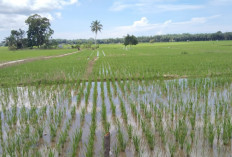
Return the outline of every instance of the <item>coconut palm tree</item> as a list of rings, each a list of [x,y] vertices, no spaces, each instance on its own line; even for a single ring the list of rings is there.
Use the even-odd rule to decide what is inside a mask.
[[[96,45],[96,40],[98,31],[100,31],[100,33],[103,27],[103,25],[99,22],[101,21],[96,21],[98,20],[92,22],[90,28],[91,26],[91,31],[95,33],[95,47]]]

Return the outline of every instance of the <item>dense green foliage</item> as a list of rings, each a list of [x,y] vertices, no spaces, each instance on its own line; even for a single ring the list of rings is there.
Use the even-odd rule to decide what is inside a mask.
[[[49,40],[49,39],[54,32],[50,27],[50,20],[45,17],[41,17],[40,15],[36,14],[33,15],[28,17],[26,21],[25,22],[28,26],[29,27],[27,33],[28,47],[38,46],[39,47],[44,44],[48,44]]]
[[[133,35],[130,36],[128,33],[127,35],[124,39],[124,44],[125,46],[130,45],[130,46],[133,45],[137,45],[138,43],[138,42],[137,38]]]
[[[8,47],[9,47],[10,50],[23,49],[21,48],[27,47],[27,39],[24,38],[25,32],[26,31],[21,30],[20,28],[19,31],[15,30],[13,30],[11,31],[11,35],[5,39]]]

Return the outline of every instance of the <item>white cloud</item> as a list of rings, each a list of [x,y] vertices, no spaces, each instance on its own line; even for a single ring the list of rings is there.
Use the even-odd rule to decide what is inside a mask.
[[[103,31],[99,36],[101,38],[107,38],[112,37],[112,38],[125,36],[127,34],[133,34],[137,36],[146,35],[150,36],[151,35],[158,35],[172,33],[170,34],[177,33],[196,33],[203,32],[201,33],[210,32],[215,32],[219,30],[225,31],[224,30],[229,30],[229,27],[225,26],[215,26],[206,24],[209,22],[209,21],[220,17],[220,15],[214,15],[216,16],[202,17],[194,17],[189,20],[185,21],[176,22],[171,20],[167,20],[162,23],[150,23],[148,19],[146,17],[142,17],[139,21],[134,21],[132,25],[126,26],[121,26],[114,28],[110,30]]]
[[[115,28],[115,32],[119,32],[124,35],[128,34],[128,33],[130,34],[150,31],[153,30],[160,30],[166,27],[171,23],[173,22],[170,20],[168,20],[162,23],[153,24],[149,23],[148,19],[146,17],[142,17],[139,21],[134,21],[132,25],[128,26],[123,26],[117,27]]]
[[[184,25],[191,24],[189,25],[196,24],[203,24],[212,19],[218,18],[222,15],[213,15],[215,16],[205,17],[195,17],[188,21],[178,22],[172,24],[179,25]]]
[[[43,17],[47,17],[51,21],[55,19],[55,17],[57,18],[61,18],[61,13],[59,12],[54,13],[54,17],[51,13],[51,11],[53,11],[57,9],[61,9],[65,6],[69,5],[78,4],[78,0],[0,0],[0,21],[2,21],[0,27],[0,31],[9,31],[13,29],[17,29],[21,28],[22,29],[27,27],[25,24],[25,19],[26,21],[27,17],[33,14],[37,13]]]
[[[232,4],[232,0],[210,0],[210,4],[217,6],[220,5],[227,5]]]
[[[133,4],[125,4],[121,2],[114,2],[112,6],[110,8],[111,11],[121,11],[125,9],[130,8],[134,6]]]
[[[128,9],[131,9],[142,12],[159,12],[176,11],[191,10],[195,10],[204,8],[204,6],[203,5],[199,5],[181,4],[166,4],[174,1],[176,0],[141,0],[134,2],[130,2],[119,0],[121,1],[114,2],[112,6],[110,7],[110,11],[120,11]],[[165,2],[167,3],[164,3]]]
[[[157,8],[161,9],[163,11],[175,11],[190,10],[194,10],[204,8],[204,6],[200,5],[173,5],[170,4],[166,5],[158,5]]]
[[[9,14],[9,13],[20,14],[29,14],[37,12],[39,13],[42,12],[48,12],[55,9],[60,9],[64,6],[69,5],[71,5],[79,2],[76,0],[1,0],[0,3],[0,9],[1,7],[0,13]]]
[[[62,13],[60,12],[56,12],[55,15],[59,20],[62,16]]]
[[[40,13],[39,15],[43,17],[45,17],[49,19],[51,21],[53,21],[55,18],[51,15],[53,14],[47,13]],[[28,18],[28,17],[27,16],[27,18]]]
[[[22,28],[22,29],[26,27],[25,23],[25,19],[28,17],[24,15],[11,14],[7,15],[7,16],[3,14],[0,14],[0,21],[5,21],[1,23],[0,28],[1,32],[3,30],[9,30]]]
[[[0,31],[7,31],[5,30],[9,31],[13,29],[17,29],[16,30],[20,28],[22,29],[26,29],[27,28],[27,24],[26,26],[25,21],[28,17],[27,15],[15,14],[0,14],[0,21],[5,21],[1,23],[0,27]],[[51,21],[55,20],[54,19],[54,17],[49,13],[41,13],[39,14],[43,17],[49,18],[48,19]]]
[[[148,21],[146,17],[142,17],[141,20],[137,21],[134,22],[132,26],[135,27],[139,27],[148,25]]]

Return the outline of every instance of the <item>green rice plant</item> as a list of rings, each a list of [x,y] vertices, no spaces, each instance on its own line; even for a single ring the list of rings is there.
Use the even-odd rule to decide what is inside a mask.
[[[142,119],[141,122],[141,124],[143,132],[144,132],[150,148],[152,151],[154,148],[155,142],[155,138],[151,130],[145,123]]]
[[[38,119],[37,112],[35,111],[38,109],[34,106],[32,106],[29,111],[29,118],[30,122],[35,123],[37,120]]]
[[[84,121],[85,117],[85,115],[86,111],[84,107],[81,109],[81,113],[80,118],[82,122]]]
[[[126,141],[124,139],[122,131],[121,130],[119,126],[117,133],[117,139],[119,146],[119,150],[123,152],[125,151],[126,147]]]
[[[116,107],[111,99],[110,101],[112,113],[112,114],[115,118],[116,114]]]
[[[29,140],[25,140],[24,143],[22,150],[23,157],[24,156],[29,156],[29,151],[31,147],[31,141]]]
[[[175,153],[177,148],[175,144],[169,144],[169,149],[171,157],[174,157]]]
[[[130,104],[131,109],[133,113],[137,118],[138,113],[136,107],[136,105],[132,103],[130,103]]]
[[[207,134],[207,128],[209,119],[208,116],[208,103],[206,103],[205,107],[204,120],[204,124],[203,131],[205,138]]]
[[[223,125],[223,131],[222,138],[224,145],[230,144],[229,143],[231,135],[231,125],[230,120],[226,119],[225,118]]]
[[[33,157],[42,157],[42,153],[37,149],[35,149],[31,155]]]
[[[50,110],[50,119],[52,120],[54,117],[54,112],[52,108],[50,108],[49,112]]]
[[[106,81],[107,91],[108,95],[111,95],[110,84],[110,82],[108,78]]]
[[[64,113],[65,112],[60,110],[57,115],[56,113],[55,116],[55,122],[57,125],[57,127],[60,127],[63,117]]]
[[[217,141],[219,141],[221,132],[221,126],[218,124],[216,127],[217,137]]]
[[[116,107],[112,99],[112,96],[110,86],[110,82],[108,78],[106,83],[107,87],[107,91],[110,103],[113,117],[117,116],[116,115]]]
[[[23,131],[23,137],[25,138],[29,138],[30,136],[30,125],[27,123],[24,130]]]
[[[143,112],[145,116],[148,120],[151,120],[152,115],[151,111],[148,110],[147,105],[146,105],[142,102],[140,102],[140,107]]]
[[[65,130],[60,133],[59,141],[58,142],[57,146],[61,148],[64,148],[64,145],[66,141],[68,134],[68,129],[70,129],[66,126]],[[60,152],[59,151],[59,153],[60,153]]]
[[[163,126],[162,124],[159,130],[159,133],[162,141],[165,146],[166,143],[166,134],[163,128]]]
[[[192,131],[193,130],[195,129],[196,117],[196,111],[195,113],[191,115],[189,119],[192,127]]]
[[[50,132],[51,140],[54,141],[54,139],[56,136],[57,127],[54,125],[56,124],[50,123]]]
[[[116,83],[118,83],[123,95],[125,95],[124,81],[119,81]]]
[[[195,131],[193,130],[191,130],[190,134],[192,144],[193,143],[195,135]]]
[[[105,122],[107,121],[106,116],[107,118],[106,108],[106,106],[103,101],[102,107],[101,118],[102,116],[102,121]]]
[[[150,129],[146,129],[145,133],[150,149],[153,150],[154,148],[155,142],[155,138],[153,134]]]
[[[94,123],[92,123],[90,130],[90,132],[88,144],[86,147],[87,147],[87,151],[85,155],[85,156],[90,157],[94,156],[93,155],[94,140],[95,134],[96,124]]]
[[[186,149],[187,157],[190,157],[191,149],[192,146],[191,143],[187,143]]]
[[[120,107],[122,115],[123,118],[126,124],[127,124],[128,120],[127,113],[124,103],[120,97]]]
[[[16,144],[13,136],[13,138],[8,137],[7,140],[7,145],[6,149],[9,155],[9,156],[14,157],[16,156],[15,153]]]
[[[97,82],[95,81],[94,91],[93,96],[93,107],[91,115],[92,119],[91,120],[90,132],[89,137],[88,145],[86,145],[86,152],[85,156],[90,157],[94,156],[93,155],[94,140],[95,138],[95,131],[97,126],[96,125],[96,110],[97,106],[96,108],[97,102]]]
[[[115,97],[117,94],[117,86],[115,82],[115,78],[113,76],[112,81],[112,83],[114,94]]]
[[[101,91],[101,97],[103,103],[105,101],[104,92],[104,86],[103,79],[101,79],[101,85],[100,83]]]
[[[13,105],[12,110],[12,121],[13,125],[16,125],[17,121],[17,106],[15,105]]]
[[[76,156],[78,145],[81,140],[82,136],[82,129],[79,129],[78,131],[77,129],[72,140],[72,155],[70,156],[75,157]]]
[[[129,124],[128,127],[128,135],[129,139],[132,139],[132,133],[133,129],[131,124]]]
[[[43,117],[46,115],[47,107],[46,105],[42,107],[40,111],[40,116]]]
[[[208,139],[211,147],[213,147],[213,140],[214,142],[215,133],[213,124],[210,123],[208,127]]]
[[[118,146],[117,148],[117,143],[113,148],[113,155],[114,153],[115,157],[118,157],[120,152],[120,150]]]
[[[2,124],[2,120],[1,115],[2,117],[2,112],[0,112],[0,139],[3,140],[3,135],[2,132],[3,134]]]
[[[8,126],[11,128],[13,124],[13,123],[10,111],[6,112],[6,117],[7,117],[6,121]]]
[[[135,135],[134,137],[133,135],[133,141],[135,148],[136,152],[140,152],[140,141],[139,137]]]
[[[76,114],[76,106],[73,106],[71,110],[71,115],[72,119],[74,119]]]
[[[179,120],[178,127],[179,136],[178,134],[179,139],[178,140],[181,146],[181,148],[182,150],[186,139],[187,133],[188,130],[187,125],[184,120]]]
[[[55,151],[50,148],[48,153],[48,157],[55,157]]]
[[[36,129],[38,133],[40,139],[41,138],[43,137],[44,124],[42,123],[43,124],[39,124],[37,125],[37,129]]]
[[[130,86],[130,83],[128,81],[126,85],[127,88],[127,91],[130,93],[131,92],[131,86]],[[130,78],[131,79],[131,78]],[[130,81],[131,81],[131,80]]]
[[[110,126],[111,126],[110,122],[107,122],[105,126],[105,133],[106,133],[110,132]]]
[[[77,104],[79,107],[79,105],[84,94],[85,82],[83,82],[81,87],[77,96]]]
[[[92,84],[91,80],[89,79],[87,87],[87,90],[85,96],[85,104],[88,104],[89,97]]]

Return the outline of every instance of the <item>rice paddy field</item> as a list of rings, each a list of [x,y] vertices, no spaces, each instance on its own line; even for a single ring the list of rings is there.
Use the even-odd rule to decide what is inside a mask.
[[[119,44],[111,45],[102,45],[96,50],[83,50],[75,54],[59,58],[54,58],[46,60],[39,60],[0,68],[0,156],[47,156],[51,157],[66,156],[72,157],[77,156],[104,156],[104,135],[110,131],[110,156],[142,156],[146,157],[161,156],[167,157],[182,156],[231,156],[232,150],[232,41],[211,41],[207,42],[190,42],[141,44],[126,48]],[[64,49],[62,53],[67,53]]]

